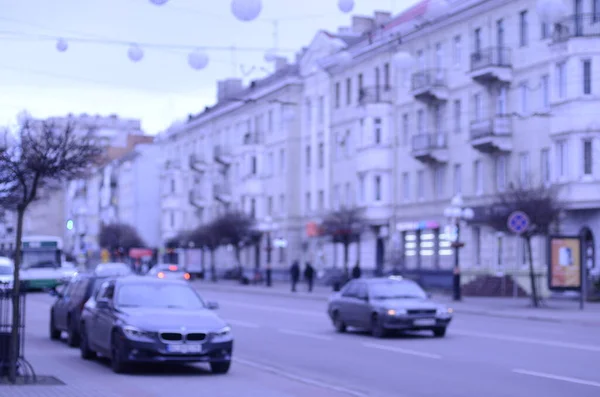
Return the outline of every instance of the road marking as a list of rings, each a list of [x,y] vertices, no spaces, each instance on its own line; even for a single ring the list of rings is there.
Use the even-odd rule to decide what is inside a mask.
[[[245,359],[233,358],[234,361],[244,365],[248,366],[283,377],[299,382],[310,385],[346,394],[357,397],[369,397],[366,393],[331,384],[317,380],[297,375],[275,367],[273,367]]]
[[[582,379],[563,376],[544,373],[540,372],[524,370],[525,369],[513,369],[512,372],[520,374],[549,379],[562,381],[589,386],[596,387],[600,388],[600,382],[591,381]]]
[[[253,323],[235,320],[226,320],[230,325],[242,327],[247,328],[258,328],[261,326],[260,325]]]
[[[456,330],[452,330],[452,333],[458,335],[492,339],[523,343],[527,343],[547,346],[573,349],[592,352],[600,352],[600,346],[571,343],[564,342],[553,340],[545,340],[514,336],[484,333]]]
[[[436,354],[405,349],[385,345],[381,344],[371,343],[363,343],[363,346],[397,353],[412,355],[426,358],[437,359],[442,359],[442,356]]]
[[[290,314],[310,316],[313,317],[327,318],[325,311],[322,313],[316,313],[313,311],[301,310],[297,310],[274,306],[260,305],[256,305],[231,301],[220,301],[223,307],[227,305],[231,306],[235,306],[248,308],[266,311],[273,312],[278,312]]]
[[[333,339],[330,337],[321,335],[299,331],[292,330],[288,329],[278,329],[279,332],[285,334],[310,338],[321,340],[330,341]]]

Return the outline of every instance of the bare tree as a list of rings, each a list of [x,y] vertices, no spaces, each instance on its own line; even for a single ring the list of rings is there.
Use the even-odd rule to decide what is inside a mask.
[[[241,258],[240,260],[241,249],[251,241],[254,234],[255,226],[255,220],[249,215],[241,211],[229,211],[215,220],[212,225],[212,229],[221,239],[221,244],[231,244],[234,249],[236,261],[241,274],[242,267]]]
[[[344,250],[344,270],[346,277],[349,275],[349,248],[352,243],[358,242],[367,225],[363,215],[363,210],[358,208],[342,208],[342,209],[330,212],[324,219],[321,225],[323,231],[326,235],[330,236],[334,244],[342,243]]]
[[[199,227],[190,232],[189,239],[194,242],[195,246],[200,247],[209,251],[210,257],[211,281],[216,282],[217,281],[215,257],[215,254],[220,245],[222,240],[217,231],[215,226],[215,222]]]
[[[563,208],[558,199],[556,187],[540,186],[528,188],[511,186],[506,192],[498,194],[496,200],[490,207],[488,213],[488,224],[499,231],[508,231],[508,218],[513,211],[522,211],[529,217],[531,224],[527,230],[519,236],[524,239],[527,252],[532,302],[534,307],[539,307],[539,300],[532,255],[531,240],[533,236],[548,236],[558,225],[559,218]]]
[[[14,262],[11,343],[10,374],[11,381],[16,382],[20,320],[19,309],[21,250],[24,216],[30,204],[41,197],[42,192],[62,186],[68,180],[86,177],[102,159],[103,149],[95,140],[92,131],[83,131],[70,121],[60,124],[49,121],[37,121],[25,116],[20,121],[19,126],[15,132],[5,131],[6,136],[10,136],[5,145],[0,151],[0,206],[17,213]]]
[[[113,223],[102,226],[99,235],[99,245],[103,248],[108,249],[111,253],[112,256],[116,250],[118,253],[127,252],[132,248],[141,248],[147,246],[139,235],[136,229],[131,225],[119,223]]]

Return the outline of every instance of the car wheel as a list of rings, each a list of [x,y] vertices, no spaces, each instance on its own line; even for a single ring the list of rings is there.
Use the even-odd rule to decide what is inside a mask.
[[[433,330],[433,333],[435,337],[444,337],[446,333],[446,328],[444,327],[440,328],[437,328]]]
[[[89,360],[95,358],[97,354],[89,346],[87,334],[84,323],[80,325],[80,341],[79,345],[81,358],[85,360]]]
[[[50,339],[53,340],[59,340],[61,336],[61,331],[56,328],[55,323],[54,317],[54,313],[52,310],[50,313],[49,329]]]
[[[67,334],[67,344],[71,347],[76,347],[79,345],[80,341],[80,337],[78,332],[75,328],[75,324],[72,322],[70,318],[68,319]]]
[[[387,335],[387,331],[384,327],[378,315],[377,314],[373,314],[371,321],[371,335],[377,338],[382,338],[386,336]]]
[[[114,332],[112,337],[111,346],[111,367],[113,372],[121,374],[127,372],[128,368],[127,364],[123,358],[124,349],[123,349],[121,340],[117,332]]]
[[[228,373],[229,370],[231,365],[231,361],[223,361],[219,362],[211,362],[210,365],[212,373],[217,374],[224,374]]]
[[[333,312],[333,317],[332,319],[335,330],[340,333],[346,332],[347,328],[346,324],[342,321],[341,317],[338,311]]]

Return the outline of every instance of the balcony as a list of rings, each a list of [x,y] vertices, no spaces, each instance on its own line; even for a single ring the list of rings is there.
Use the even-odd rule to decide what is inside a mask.
[[[498,47],[492,47],[483,49],[471,54],[471,59],[469,76],[475,81],[485,85],[499,82],[506,83],[511,83],[513,76],[511,53],[510,48]]]
[[[229,204],[232,200],[232,193],[230,188],[228,184],[226,183],[218,183],[213,186],[213,194],[215,199],[220,202],[225,204]]]
[[[261,134],[257,132],[251,133],[253,132],[247,132],[243,137],[242,144],[245,145],[249,146],[258,145],[262,143]]]
[[[379,86],[367,87],[363,87],[359,89],[359,93],[358,100],[359,106],[362,106],[376,104],[391,104],[393,101],[392,87],[388,85],[381,85]]]
[[[412,149],[411,153],[414,158],[422,163],[431,164],[439,164],[448,162],[449,158],[448,149],[448,135],[445,133],[438,132],[434,133],[419,134],[412,137]]]
[[[226,166],[232,165],[231,164],[233,160],[233,156],[231,151],[228,147],[220,145],[216,145],[214,148],[213,153],[214,160],[219,163]]]
[[[262,184],[259,175],[255,174],[249,174],[243,178],[242,184],[242,188],[243,194],[248,195],[260,195],[262,192]]]
[[[582,14],[572,15],[563,19],[557,23],[554,27],[551,38],[553,43],[563,43],[573,38],[600,38],[600,14],[593,14]]]
[[[357,150],[356,165],[358,174],[372,171],[388,171],[393,169],[394,163],[394,151],[391,145],[380,145],[375,144],[367,146],[359,147]]]
[[[435,68],[420,71],[413,74],[411,80],[411,89],[412,95],[418,100],[430,104],[442,101],[447,101],[449,96],[446,73],[444,69]]]
[[[207,203],[206,197],[200,188],[196,186],[189,193],[189,200],[190,204],[197,208],[202,208],[206,207]]]
[[[479,151],[484,153],[507,152],[512,151],[512,117],[507,115],[499,115],[490,119],[478,120],[472,121],[470,127],[470,142],[472,147]]]
[[[197,154],[192,154],[189,158],[189,165],[192,170],[202,173],[206,171],[208,167],[208,163],[204,157],[204,156]]]
[[[178,160],[166,160],[164,163],[164,169],[167,170],[171,170],[180,169],[181,167],[181,161],[177,159]]]

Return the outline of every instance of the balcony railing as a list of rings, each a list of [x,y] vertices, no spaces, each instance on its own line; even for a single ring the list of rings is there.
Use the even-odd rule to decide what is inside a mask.
[[[555,24],[552,34],[552,42],[563,42],[575,37],[600,37],[600,12],[597,13],[572,15],[561,20]]]
[[[412,151],[415,152],[427,151],[447,148],[447,133],[438,132],[434,133],[419,134],[412,137]]]
[[[213,152],[214,158],[215,160],[224,163],[229,163],[231,159],[230,157],[232,153],[229,147],[220,145],[216,145],[214,148]]]
[[[481,139],[487,137],[504,137],[512,135],[512,119],[510,115],[497,115],[492,118],[480,120],[475,120],[471,122],[470,135],[471,140]]]
[[[511,49],[503,47],[488,47],[490,48],[481,49],[471,54],[471,71],[475,71],[491,67],[504,67],[506,68],[511,67],[512,63],[511,56]]]
[[[412,91],[420,91],[428,89],[437,88],[447,88],[447,77],[446,70],[439,68],[433,68],[419,71],[413,74],[411,83]]]
[[[380,86],[367,87],[363,87],[359,89],[358,103],[362,105],[381,103],[389,103],[393,100],[392,93],[392,89],[390,85],[378,85]]]
[[[262,143],[261,134],[257,132],[253,132],[255,133],[246,133],[243,138],[242,143],[245,145],[257,145],[261,143]]]

